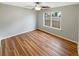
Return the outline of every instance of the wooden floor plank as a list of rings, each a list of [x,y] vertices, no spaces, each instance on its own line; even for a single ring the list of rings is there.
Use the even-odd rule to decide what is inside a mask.
[[[2,48],[0,46],[0,57],[2,54]]]
[[[77,44],[64,39],[51,35],[45,32],[39,30],[35,30],[35,31],[30,32],[19,35],[9,38],[5,39],[1,41],[2,47],[2,56],[77,56],[78,55],[77,52],[78,54],[77,49]]]

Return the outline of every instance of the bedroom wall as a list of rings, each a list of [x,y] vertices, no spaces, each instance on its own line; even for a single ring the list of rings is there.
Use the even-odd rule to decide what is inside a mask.
[[[19,7],[12,6],[8,5],[0,4],[0,41],[3,39],[9,37],[19,34],[26,32],[28,32],[34,30],[36,27],[36,12],[32,10],[27,9]],[[2,42],[0,42],[0,43],[1,43]]]
[[[78,56],[79,54],[79,2],[78,4]]]
[[[76,7],[78,7],[77,3],[76,5],[72,5],[60,7],[57,7],[50,10],[41,11],[37,12],[39,14],[37,15],[38,19],[37,24],[38,22],[37,28],[50,33],[53,34],[67,38],[69,38],[67,39],[76,43],[78,42],[78,8]],[[57,29],[50,28],[43,26],[43,12],[45,12],[46,11],[50,12],[55,11],[61,11],[62,15],[61,22],[61,30],[57,30]]]

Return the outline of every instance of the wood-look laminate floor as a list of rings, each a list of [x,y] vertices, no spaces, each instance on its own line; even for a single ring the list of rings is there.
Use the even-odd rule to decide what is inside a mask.
[[[2,56],[61,56],[59,55],[64,56],[73,56],[77,55],[77,44],[74,43],[66,40],[64,39],[59,38],[52,35],[51,35],[39,30],[36,30],[28,33],[26,33],[16,36],[2,40]]]
[[[1,55],[1,46],[0,48],[0,57]]]

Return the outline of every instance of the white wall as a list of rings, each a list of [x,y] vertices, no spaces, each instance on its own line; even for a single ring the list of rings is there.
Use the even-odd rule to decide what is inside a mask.
[[[54,8],[50,10],[45,10],[49,12],[56,11],[61,11],[62,15],[61,24],[61,30],[58,30],[46,27],[43,26],[43,12],[46,12],[44,11],[36,12],[38,13],[37,17],[38,15],[38,22],[37,20],[38,26],[36,26],[40,29],[48,32],[54,34],[61,36],[62,36],[69,39],[69,40],[77,43],[78,41],[78,16],[77,12],[78,14],[77,10],[78,11],[77,7],[79,6],[75,5],[68,5],[70,6],[66,6]]]
[[[79,3],[78,5],[78,56],[79,54]]]
[[[61,20],[62,23],[61,24],[62,30],[51,29],[43,26],[43,12],[45,11],[37,12],[37,15],[35,11],[23,8],[12,6],[0,4],[0,40],[4,38],[19,34],[19,33],[28,32],[34,30],[36,27],[36,16],[37,18],[37,28],[39,28],[43,30],[47,31],[53,34],[53,33],[64,37],[68,38],[73,41],[76,42],[78,41],[78,22],[77,24],[78,20],[78,15],[77,14],[78,8],[77,10],[77,5],[73,5],[60,7],[54,8],[50,10],[48,10],[49,12],[52,11],[57,11],[55,10],[63,12],[62,13],[62,22]]]
[[[34,30],[36,27],[36,15],[35,11],[31,10],[18,7],[6,5],[0,4],[0,40],[11,36],[19,34],[24,32],[28,32]]]

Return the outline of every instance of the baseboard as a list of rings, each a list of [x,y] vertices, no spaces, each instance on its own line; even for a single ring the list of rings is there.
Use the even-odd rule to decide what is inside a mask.
[[[31,30],[19,33],[9,36],[2,38],[0,40],[6,39],[11,37],[19,35],[30,32],[35,30],[37,29],[31,29]]]
[[[59,35],[52,33],[49,32],[45,30],[38,28],[37,29],[45,32],[58,37],[64,39],[72,42],[78,44],[76,41],[70,40],[70,39]]]
[[[45,30],[38,28],[37,29],[40,30],[46,32],[55,36],[59,37],[63,39],[65,39],[72,42],[77,44],[77,42],[69,39],[65,37],[57,35],[58,34],[51,33]],[[8,38],[19,35],[25,33],[30,32],[36,30],[36,29],[32,29],[32,30],[27,31],[23,32],[13,35],[3,38],[0,39],[2,40]],[[0,45],[1,47],[1,42]]]
[[[0,57],[2,55],[2,51],[1,40],[13,37],[14,36],[16,36],[22,34],[29,32],[36,30],[37,29],[31,29],[31,30],[23,32],[13,35],[3,38],[0,39]]]

